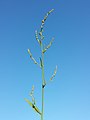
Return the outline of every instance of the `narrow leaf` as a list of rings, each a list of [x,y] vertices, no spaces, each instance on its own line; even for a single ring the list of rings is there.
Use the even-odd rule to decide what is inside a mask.
[[[25,98],[23,99],[32,107],[33,104],[27,99]]]
[[[27,99],[25,97],[25,100],[35,111],[36,112],[40,114],[41,116],[41,113],[39,109]]]

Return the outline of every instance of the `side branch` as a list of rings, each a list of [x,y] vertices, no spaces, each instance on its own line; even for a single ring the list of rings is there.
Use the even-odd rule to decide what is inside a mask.
[[[40,29],[39,35],[40,35],[42,41],[44,39],[43,32],[44,24],[48,16],[51,12],[53,12],[54,9],[53,9],[49,11],[46,15],[42,21],[42,23]]]
[[[34,86],[33,84],[32,89],[30,93],[31,99],[32,97],[32,102],[29,100],[25,98],[25,101],[33,108],[35,112],[39,113],[41,116],[41,113],[37,106],[36,107],[36,103],[34,95]]]
[[[41,40],[39,40],[38,35],[38,33],[36,29],[35,34],[36,39],[40,45],[41,47]]]
[[[36,103],[34,95],[34,86],[33,84],[32,89],[29,95],[31,96],[33,104],[37,104]]]
[[[42,52],[45,53],[47,50],[48,49],[50,48],[54,40],[54,38],[52,38],[52,39],[49,44],[50,45],[48,45],[44,48]]]
[[[28,49],[28,54],[29,52],[30,57],[34,63],[35,64],[37,64],[40,68],[40,66],[33,57],[31,53],[30,49]]]
[[[57,72],[57,65],[56,67],[53,74],[50,79],[52,81],[55,76]]]

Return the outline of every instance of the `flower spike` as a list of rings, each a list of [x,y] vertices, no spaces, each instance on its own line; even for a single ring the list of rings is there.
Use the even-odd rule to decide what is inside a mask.
[[[28,54],[29,52],[30,57],[34,63],[35,64],[39,65],[40,68],[40,66],[33,57],[31,53],[30,49],[28,49]]]
[[[51,10],[47,13],[42,21],[42,23],[40,29],[39,35],[40,35],[42,41],[44,38],[43,33],[44,29],[43,31],[44,25],[44,24],[46,20],[47,19],[49,14],[52,12],[53,12],[54,9]]]
[[[57,72],[57,65],[56,67],[53,74],[50,79],[52,82],[52,80],[55,76]]]
[[[52,39],[49,44],[49,45],[44,48],[42,52],[45,53],[47,50],[48,49],[50,48],[54,40],[54,38],[52,38]]]
[[[41,40],[39,40],[38,35],[38,33],[36,29],[35,34],[36,39],[40,45],[41,47]]]
[[[30,93],[31,98],[32,96],[32,100],[33,104],[36,104],[34,94],[34,86],[33,84],[32,89]]]

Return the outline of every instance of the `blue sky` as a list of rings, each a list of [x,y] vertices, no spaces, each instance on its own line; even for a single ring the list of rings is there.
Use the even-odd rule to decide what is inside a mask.
[[[49,16],[45,24],[44,33],[45,39],[43,44],[48,44],[52,37],[56,39],[51,47],[45,54],[45,70],[46,80],[48,81],[53,72],[56,65],[58,66],[58,71],[56,76],[52,83],[47,85],[45,89],[45,116],[44,120],[86,120],[90,120],[90,1],[88,0],[44,0],[0,0],[0,120],[39,120],[39,116],[35,113],[24,100],[24,98],[32,99],[28,95],[30,91],[33,84],[35,85],[35,96],[38,107],[41,108],[41,70],[31,61],[27,52],[27,49],[30,48],[33,55],[39,62],[40,53],[40,49],[38,44],[35,38],[35,30],[40,29],[41,21],[47,12],[53,8],[55,9],[53,13]]]

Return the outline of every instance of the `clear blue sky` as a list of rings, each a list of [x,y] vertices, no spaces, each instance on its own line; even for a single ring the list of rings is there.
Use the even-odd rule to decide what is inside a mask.
[[[45,34],[44,32],[45,38],[44,43],[48,44],[52,37],[55,36],[55,40],[53,44],[49,50],[45,54],[45,70],[46,80],[48,81],[53,72],[55,65],[58,65],[58,71],[56,77],[52,83],[47,85],[45,89],[45,120],[90,120],[90,0],[0,0],[0,120],[39,120],[39,117],[32,109],[24,100],[24,98],[32,99],[28,95],[31,88],[34,83],[35,87],[35,95],[37,106],[41,107],[41,72],[37,66],[31,61],[27,52],[27,49],[30,48],[34,57],[39,61],[40,53],[40,49],[38,44],[35,38],[35,33],[34,35],[35,30],[40,28],[41,21],[46,13],[53,8],[55,9],[53,13],[49,16],[45,24]]]

